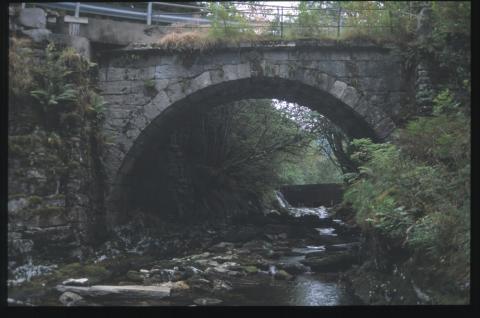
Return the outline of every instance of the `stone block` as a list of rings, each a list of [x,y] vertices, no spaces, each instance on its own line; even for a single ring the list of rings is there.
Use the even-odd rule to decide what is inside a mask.
[[[32,39],[32,41],[37,43],[49,40],[50,36],[52,33],[50,30],[46,29],[42,28],[44,29],[36,29],[26,30],[22,30],[22,33],[28,36]]]
[[[289,56],[288,51],[268,51],[263,53],[263,58],[272,62],[281,61],[285,61],[289,59]]]
[[[334,96],[340,99],[342,98],[347,87],[347,84],[343,82],[339,81],[335,81],[332,88],[331,87],[330,93]]]
[[[157,79],[174,79],[185,76],[187,72],[186,71],[185,69],[175,64],[166,64],[164,65],[157,65],[155,68],[154,78]]]
[[[194,78],[190,83],[190,86],[188,90],[189,93],[195,92],[199,90],[207,87],[212,84],[210,73],[211,72],[207,71]]]
[[[252,75],[251,74],[250,64],[248,63],[237,64],[238,78],[248,78]]]
[[[346,63],[345,61],[315,61],[310,64],[309,67],[318,70],[319,72],[326,73],[332,76],[337,77],[346,76],[347,74]]]
[[[33,28],[37,28],[44,29],[46,26],[46,15],[44,10],[40,8],[25,8],[21,10],[20,11],[18,21],[20,24],[26,27]]]
[[[389,136],[391,132],[395,129],[396,126],[394,122],[389,118],[385,118],[381,120],[381,121],[374,125],[374,129],[376,133],[380,139],[383,139]]]
[[[350,86],[348,86],[345,90],[343,97],[341,98],[344,103],[349,106],[352,107],[357,103],[359,99],[359,95],[357,91],[354,87]]]
[[[150,103],[151,104],[155,105],[155,106],[160,112],[167,108],[170,104],[170,100],[165,91],[161,90],[163,91],[159,91],[157,95],[154,97]]]
[[[113,95],[134,94],[143,92],[145,85],[144,81],[125,81],[120,81],[109,82],[101,81],[99,83],[99,87],[102,91],[102,95]]]
[[[237,65],[225,65],[222,67],[224,74],[224,80],[227,81],[234,80],[238,79],[238,74]]]
[[[186,88],[185,87],[185,83],[183,82],[179,82],[171,84],[164,90],[170,101],[169,104],[171,104],[185,97],[185,93],[184,92]]]

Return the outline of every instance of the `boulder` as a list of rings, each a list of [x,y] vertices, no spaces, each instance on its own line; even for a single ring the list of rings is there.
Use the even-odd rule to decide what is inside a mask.
[[[216,280],[213,280],[213,290],[217,290],[226,291],[232,290],[232,284],[227,281],[222,280],[218,279],[214,279]]]
[[[33,28],[39,28],[44,29],[46,26],[46,15],[44,10],[40,8],[25,8],[20,11],[18,19],[19,24],[20,24],[26,27]]]
[[[129,280],[135,282],[143,282],[144,278],[144,276],[143,274],[136,271],[131,270],[127,272],[127,275],[126,275]]]
[[[85,278],[75,279],[71,278],[62,282],[63,285],[80,286],[84,286],[88,285],[89,278]]]
[[[277,270],[274,275],[274,278],[281,280],[289,280],[293,278],[293,276],[288,273],[284,270]]]
[[[250,265],[252,266],[244,266],[243,269],[247,274],[254,274],[258,272],[258,268],[256,266]]]
[[[120,286],[100,285],[96,285],[89,287],[58,285],[57,284],[56,289],[62,292],[69,292],[88,297],[101,297],[106,296],[110,297],[131,298],[147,298],[151,297],[156,298],[162,298],[170,296],[171,288],[166,286],[146,286],[136,285]]]
[[[62,293],[59,298],[59,300],[63,305],[68,306],[75,306],[80,304],[84,302],[82,297],[76,293],[70,292],[67,291],[67,292]]]
[[[300,263],[294,262],[296,263],[281,263],[277,264],[277,267],[280,269],[287,271],[288,273],[295,274],[299,274],[304,273],[309,271],[309,268],[306,266]]]

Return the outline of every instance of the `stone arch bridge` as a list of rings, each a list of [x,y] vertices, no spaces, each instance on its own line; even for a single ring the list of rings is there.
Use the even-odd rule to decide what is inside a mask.
[[[409,75],[405,72],[400,50],[393,46],[362,43],[315,42],[291,42],[224,46],[203,52],[182,53],[150,48],[136,49],[124,49],[105,52],[100,57],[99,86],[107,103],[105,115],[104,132],[109,138],[106,157],[107,197],[107,224],[120,223],[125,189],[136,186],[129,181],[129,174],[154,145],[161,141],[168,129],[181,122],[182,115],[236,100],[256,98],[275,98],[298,103],[320,112],[353,137],[368,137],[378,140],[386,139],[400,120],[404,109],[410,100]]]

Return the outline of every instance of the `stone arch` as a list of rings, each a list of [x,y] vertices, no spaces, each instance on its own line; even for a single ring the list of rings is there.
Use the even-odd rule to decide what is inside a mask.
[[[169,129],[173,118],[187,112],[204,107],[214,106],[237,100],[251,98],[278,98],[304,105],[320,112],[340,127],[348,134],[355,138],[368,137],[377,140],[385,138],[395,126],[389,116],[380,109],[367,104],[367,100],[362,92],[329,74],[310,68],[300,67],[293,69],[285,65],[274,65],[270,67],[263,61],[256,65],[251,63],[223,65],[221,69],[207,70],[194,77],[181,80],[165,88],[160,86],[156,96],[143,106],[143,113],[132,119],[133,128],[127,131],[122,143],[126,150],[123,158],[117,158],[121,165],[110,167],[114,174],[107,200],[107,216],[110,224],[116,223],[117,216],[111,213],[122,206],[123,192],[133,185],[128,184],[128,175],[137,161],[148,149],[152,141],[165,134]]]

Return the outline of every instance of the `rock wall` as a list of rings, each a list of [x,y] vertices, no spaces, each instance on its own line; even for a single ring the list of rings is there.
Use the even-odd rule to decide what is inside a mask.
[[[103,231],[98,231],[97,225],[103,225],[101,217],[103,195],[101,181],[100,149],[94,135],[95,129],[86,115],[79,113],[66,113],[73,119],[61,129],[49,126],[40,113],[38,102],[27,92],[17,96],[9,95],[8,177],[8,246],[9,270],[29,262],[81,259],[91,252],[91,246],[101,241]],[[30,38],[34,64],[45,62],[44,50],[47,43],[46,39],[38,40],[22,31],[28,25],[16,25],[11,28],[10,36]],[[35,9],[33,13],[40,22],[31,26],[30,31],[39,25],[42,27],[42,13]],[[25,24],[31,24],[32,20],[25,20],[25,12],[12,20]],[[65,46],[73,39],[67,41],[63,38],[56,42]]]

